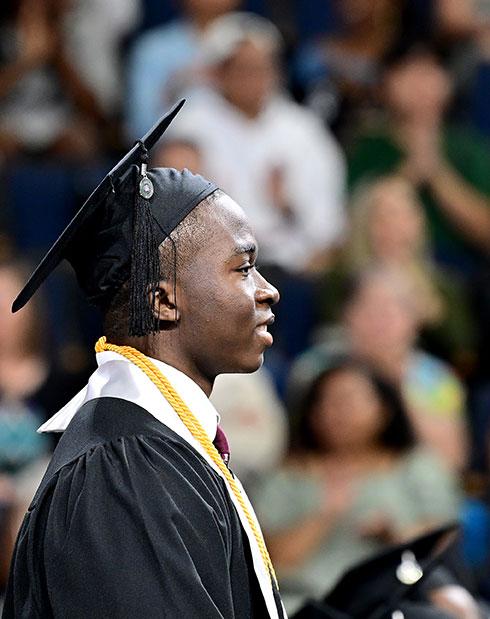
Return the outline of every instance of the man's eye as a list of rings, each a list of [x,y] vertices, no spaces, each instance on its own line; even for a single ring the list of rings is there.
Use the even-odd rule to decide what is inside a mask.
[[[255,265],[246,265],[244,266],[239,268],[238,271],[244,275],[247,276],[254,267],[255,269]]]

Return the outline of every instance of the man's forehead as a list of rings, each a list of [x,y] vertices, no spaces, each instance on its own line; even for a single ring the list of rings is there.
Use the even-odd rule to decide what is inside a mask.
[[[214,236],[225,237],[231,238],[236,246],[256,243],[249,221],[243,209],[228,195],[223,193],[215,200],[207,211],[209,217],[208,224],[214,232]]]
[[[215,211],[217,215],[233,223],[244,226],[248,225],[248,220],[242,207],[226,193],[221,193],[215,202]]]

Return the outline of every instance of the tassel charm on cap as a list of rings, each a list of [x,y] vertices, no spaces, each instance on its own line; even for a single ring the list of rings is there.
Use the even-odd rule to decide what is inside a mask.
[[[139,184],[139,193],[141,197],[148,200],[153,196],[154,192],[154,188],[153,184],[151,180],[147,175],[147,165],[144,161],[141,165],[141,172],[142,178]]]
[[[409,586],[415,584],[423,577],[424,573],[421,567],[417,561],[414,554],[409,551],[402,552],[401,562],[396,571],[396,578],[402,583]]]

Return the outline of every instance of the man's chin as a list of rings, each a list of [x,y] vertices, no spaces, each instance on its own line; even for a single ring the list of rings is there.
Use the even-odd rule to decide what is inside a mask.
[[[263,365],[264,359],[264,354],[262,353],[254,358],[242,362],[233,369],[229,369],[222,373],[235,373],[233,374],[242,373],[246,374],[248,373],[252,373],[258,370]]]
[[[252,373],[256,371],[261,368],[264,362],[264,354],[262,353],[250,369],[246,370],[245,369],[245,373]]]

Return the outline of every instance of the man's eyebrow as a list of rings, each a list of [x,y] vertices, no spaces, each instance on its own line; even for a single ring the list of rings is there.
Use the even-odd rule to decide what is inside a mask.
[[[233,255],[241,255],[246,253],[253,254],[257,253],[257,247],[255,243],[253,242],[245,242],[239,244],[235,247],[233,251]]]

